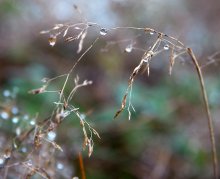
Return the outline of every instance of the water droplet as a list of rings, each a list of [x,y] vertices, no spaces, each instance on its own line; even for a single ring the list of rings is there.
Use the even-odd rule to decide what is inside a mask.
[[[86,116],[85,114],[80,114],[80,119],[85,120]]]
[[[64,167],[62,163],[57,163],[56,167],[58,168],[56,169],[62,170]]]
[[[42,82],[45,83],[49,81],[49,78],[45,78],[41,79]]]
[[[100,35],[105,36],[108,32],[108,30],[104,28],[101,28],[100,33]]]
[[[169,45],[167,43],[164,47],[164,50],[169,50]]]
[[[11,109],[12,114],[16,115],[16,113],[17,115],[19,111],[17,106],[13,106]]]
[[[7,97],[11,96],[11,92],[8,90],[4,90],[3,92],[3,96],[6,97]]]
[[[150,35],[154,35],[154,32],[152,31],[150,31]]]
[[[77,30],[81,30],[81,28],[77,27],[73,28]]]
[[[27,165],[31,167],[33,164],[31,160],[27,160],[29,161],[25,162]]]
[[[6,158],[6,160],[10,158],[11,156],[11,152],[12,151],[9,150],[5,151],[5,152],[3,156],[5,160]]]
[[[15,132],[18,137],[21,133],[21,130],[18,126],[18,128],[16,128]]]
[[[34,126],[36,123],[34,120],[31,120],[30,123],[30,125]]]
[[[48,140],[53,141],[54,141],[56,137],[56,133],[52,131],[51,131],[49,132],[48,132],[47,136]]]
[[[3,165],[5,161],[3,158],[0,158],[0,165]]]
[[[8,120],[7,119],[9,118],[9,114],[7,113],[8,112],[2,111],[0,115],[2,119]]]
[[[145,58],[144,57],[143,62],[148,63],[149,62],[149,58]]]
[[[21,152],[26,153],[27,152],[27,148],[26,147],[22,147],[21,150]]]
[[[13,145],[15,149],[16,148],[17,150],[18,147],[16,143],[14,141]]]
[[[23,117],[23,119],[27,121],[28,119],[29,121],[29,117],[26,113]]]
[[[50,45],[53,47],[56,43],[56,36],[52,35],[51,35],[48,40]]]
[[[64,111],[60,113],[60,117],[64,118],[68,116],[71,112],[72,111]]]
[[[133,49],[133,48],[132,44],[130,44],[125,48],[125,52],[130,53]]]
[[[96,24],[93,24],[95,23],[90,22],[86,25],[88,25],[90,27]]]
[[[17,123],[19,122],[19,118],[17,117],[13,117],[12,119],[12,123],[16,124]]]

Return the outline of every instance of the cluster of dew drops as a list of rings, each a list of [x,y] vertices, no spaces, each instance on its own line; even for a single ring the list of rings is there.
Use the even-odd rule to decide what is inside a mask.
[[[35,126],[36,126],[36,116],[32,117],[27,113],[24,113],[19,107],[16,103],[17,97],[17,93],[18,89],[16,88],[12,90],[5,89],[7,90],[3,90],[1,95],[2,101],[0,108],[0,129],[3,128],[7,128],[7,126],[11,126],[9,133],[10,132],[13,136],[14,134],[17,136],[21,135],[23,131],[26,131],[30,129]],[[50,131],[47,135],[47,139],[50,141],[54,141],[56,138],[56,134],[54,131]],[[5,162],[8,158],[7,154],[5,154],[0,156],[0,167],[4,165]],[[28,149],[24,146],[23,146],[18,150],[23,153],[27,153]],[[0,139],[0,144],[2,147],[6,141],[7,143],[7,140],[2,137]],[[15,146],[14,147],[16,148],[16,144],[14,144]],[[59,164],[59,169],[61,168]]]
[[[3,104],[0,109],[0,130],[2,127],[3,129],[6,124],[11,125],[14,131],[10,131],[10,132],[15,133],[16,136],[19,136],[25,129],[21,126],[26,126],[27,130],[36,125],[36,118],[34,117],[30,117],[30,115],[26,114],[23,113],[15,103],[16,97],[16,90],[11,91],[7,89],[2,92],[1,97],[3,97]],[[0,155],[0,168],[3,167],[6,162],[10,157],[5,151],[4,154]],[[56,132],[52,131],[51,131],[47,133],[47,139],[50,141],[54,141],[56,138]],[[57,170],[61,171],[64,170],[64,165],[61,161],[57,161],[55,166]],[[28,153],[28,148],[24,145],[18,150],[23,153]],[[25,164],[31,167],[34,163],[30,160],[29,160],[25,162]],[[7,141],[7,139],[2,140],[4,139],[1,138],[0,142],[1,146],[3,146],[5,141]]]
[[[124,51],[127,53],[131,53],[133,51],[134,47],[134,43],[133,42],[131,43],[126,46]],[[108,31],[106,28],[101,28],[100,31],[100,35],[103,36],[107,35]],[[169,50],[170,48],[169,44],[165,44],[163,48],[165,50]],[[151,36],[155,35],[155,32],[151,32],[153,31],[149,32],[149,33]]]
[[[22,121],[27,121],[25,122],[31,126],[33,126],[36,124],[36,120],[35,117],[32,117],[32,118],[27,114],[22,112],[19,108],[16,103],[16,90],[11,91],[7,89],[2,92],[2,95],[4,99],[0,111],[0,127],[5,123],[3,122],[13,123],[11,124],[19,126],[20,123],[22,123]],[[21,130],[22,129],[16,128],[16,134],[20,136]]]
[[[49,45],[53,47],[56,43],[57,39],[56,35],[50,34],[50,36],[48,40],[49,41]],[[134,45],[132,42],[130,45],[129,43],[126,47],[124,51],[128,53],[131,53],[132,52],[134,48],[133,45]],[[109,30],[105,28],[101,28],[99,32],[100,35],[102,36],[106,36],[108,34]],[[165,44],[163,48],[165,50],[169,50],[170,48],[168,44]],[[151,31],[148,33],[152,36],[156,34],[155,32]]]

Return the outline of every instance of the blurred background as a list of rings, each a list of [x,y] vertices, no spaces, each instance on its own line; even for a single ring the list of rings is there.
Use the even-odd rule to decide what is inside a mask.
[[[80,80],[88,79],[93,81],[93,85],[80,89],[75,96],[73,102],[87,118],[88,122],[99,132],[101,139],[94,138],[95,145],[94,152],[90,158],[83,152],[86,174],[88,179],[145,178],[155,179],[166,178],[211,178],[212,174],[211,148],[208,131],[207,122],[200,91],[198,78],[188,56],[184,56],[175,63],[172,75],[169,75],[169,51],[157,56],[151,65],[149,78],[146,73],[138,75],[134,83],[132,97],[132,103],[136,110],[129,121],[126,109],[117,119],[113,120],[114,114],[120,107],[121,100],[127,87],[127,82],[132,71],[139,63],[141,56],[139,50],[125,53],[125,49],[140,32],[126,29],[118,31],[110,32],[101,38],[85,56],[74,70],[73,77],[79,74]],[[88,1],[66,0],[62,1],[56,0],[51,1],[35,0],[0,0],[0,78],[1,102],[0,120],[1,134],[0,138],[2,151],[5,144],[11,139],[21,123],[11,116],[16,114],[20,121],[38,114],[40,119],[44,119],[51,114],[54,106],[53,102],[57,99],[56,95],[49,93],[38,95],[27,94],[29,90],[43,86],[41,81],[45,76],[50,78],[66,73],[80,55],[76,53],[79,41],[66,43],[64,38],[59,37],[54,47],[50,46],[48,42],[49,34],[40,34],[40,31],[50,29],[56,24],[69,22],[76,23],[84,19],[97,23],[102,27],[107,29],[120,26],[149,27],[173,36],[177,38],[193,49],[201,65],[204,75],[214,121],[218,154],[220,150],[219,140],[220,136],[220,84],[219,77],[220,73],[218,61],[220,57],[220,20],[220,1],[216,0],[211,1],[201,0],[188,1],[162,0],[101,0]],[[71,116],[57,129],[56,138],[57,143],[64,148],[64,153],[56,152],[57,174],[58,178],[70,178],[74,176],[80,176],[77,152],[81,148],[83,135],[78,119]],[[90,29],[84,42],[83,51],[90,45],[99,34],[99,28]],[[138,40],[137,45],[149,45],[153,37],[148,35]],[[7,116],[7,107],[21,111]],[[59,89],[62,81],[51,84],[50,89]],[[80,8],[81,15],[73,8],[74,4]],[[69,90],[73,87],[73,83],[68,83]],[[113,43],[120,41],[123,43]]]

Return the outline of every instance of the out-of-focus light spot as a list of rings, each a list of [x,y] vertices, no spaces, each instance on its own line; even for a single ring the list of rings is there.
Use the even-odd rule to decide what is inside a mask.
[[[18,126],[18,129],[17,127],[15,131],[17,136],[19,136],[21,134],[21,130]]]
[[[31,120],[30,123],[30,125],[34,126],[36,123],[34,120]]]
[[[58,168],[56,169],[62,170],[64,167],[62,163],[57,163],[56,167]]]
[[[24,120],[29,120],[29,117],[26,113],[23,117]]]
[[[73,8],[71,3],[69,3],[62,1],[57,1],[52,11],[53,15],[59,20],[69,20],[69,19],[73,14]]]
[[[19,122],[19,118],[17,117],[13,117],[12,119],[12,123],[16,124],[17,123]]]
[[[9,114],[7,112],[3,111],[0,113],[1,118],[7,120],[9,118]]]
[[[5,161],[3,158],[0,158],[0,165],[3,165]]]
[[[8,90],[4,90],[3,92],[3,96],[6,97],[7,97],[11,96],[11,92]]]
[[[19,111],[17,107],[15,106],[14,105],[11,109],[12,114],[16,115],[16,113],[17,115]]]
[[[56,137],[56,133],[52,131],[51,131],[47,134],[47,138],[51,141],[54,141]]]
[[[27,152],[27,148],[26,147],[22,147],[21,150],[24,154],[25,153]]]

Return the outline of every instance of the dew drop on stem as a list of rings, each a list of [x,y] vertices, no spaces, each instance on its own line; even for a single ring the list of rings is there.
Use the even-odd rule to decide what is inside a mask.
[[[50,35],[49,40],[48,38],[49,44],[49,45],[53,47],[56,43],[56,39],[57,39],[55,35]]]
[[[11,150],[10,149],[6,149],[3,156],[5,160],[6,160],[11,158]]]
[[[45,83],[49,81],[51,79],[47,78],[44,78],[40,80],[44,83]]]
[[[105,28],[101,28],[100,33],[100,35],[105,36],[108,32],[109,31]]]
[[[150,35],[154,35],[154,32],[152,31],[150,31]]]
[[[74,29],[79,30],[83,30],[79,27],[74,27]]]
[[[164,47],[164,50],[169,50],[169,45],[167,43]]]
[[[149,61],[149,57],[148,59],[147,57],[143,59],[143,62],[148,63]]]
[[[132,52],[133,48],[134,47],[130,44],[125,48],[125,52],[129,53]]]

